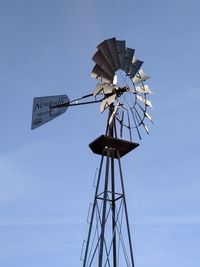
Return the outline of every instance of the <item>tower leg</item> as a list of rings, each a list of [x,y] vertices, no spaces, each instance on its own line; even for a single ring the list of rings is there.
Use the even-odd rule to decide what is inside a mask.
[[[117,152],[119,168],[121,181],[122,192],[123,194],[123,198],[125,210],[126,222],[128,234],[129,246],[131,258],[131,263],[132,265],[130,266],[134,267],[134,260],[132,246],[131,236],[129,223],[128,214],[127,206],[126,202],[125,191],[123,179],[122,170],[121,165],[119,152]]]
[[[110,155],[110,150],[111,149],[107,148],[107,158],[106,165],[105,182],[104,188],[103,201],[103,207],[102,216],[101,227],[100,244],[99,261],[99,267],[102,267],[103,261],[104,241],[105,242],[104,236],[105,234],[106,216],[107,201],[108,193],[108,189],[109,173]]]
[[[93,203],[93,207],[92,211],[90,224],[88,233],[88,237],[87,237],[85,253],[83,263],[83,267],[89,266],[87,264],[88,257],[88,253],[90,242],[91,234],[94,221],[94,217],[97,204],[97,200],[98,200],[97,198],[99,187],[101,175],[102,169],[104,158],[104,154],[105,150],[104,149],[100,164],[99,173],[98,177],[97,182],[95,193],[95,195]]]
[[[115,194],[115,176],[114,159],[114,154],[112,150],[111,165],[111,182],[112,200],[112,224],[113,242],[113,266],[117,266],[117,255],[116,238],[116,215]]]
[[[83,267],[134,267],[134,263],[130,230],[124,185],[119,151],[116,151],[110,147],[106,147],[102,155],[100,165],[92,211],[88,234],[86,245]],[[113,157],[117,152],[117,158]]]

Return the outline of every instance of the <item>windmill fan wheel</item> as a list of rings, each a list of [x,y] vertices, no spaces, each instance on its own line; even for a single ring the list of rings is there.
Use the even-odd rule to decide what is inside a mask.
[[[115,121],[119,124],[121,138],[123,135],[124,129],[128,129],[131,141],[132,139],[132,131],[135,130],[141,140],[140,126],[143,126],[144,130],[149,133],[145,120],[147,119],[152,122],[151,116],[147,113],[147,109],[152,106],[151,101],[147,99],[148,95],[152,93],[148,85],[144,84],[145,81],[151,77],[146,75],[144,71],[141,67],[143,62],[135,57],[135,50],[126,46],[126,42],[123,40],[116,40],[116,38],[111,38],[104,41],[97,46],[97,50],[92,59],[95,63],[95,65],[92,71],[91,76],[99,81],[93,93],[95,97],[100,94],[105,96],[104,97],[100,105],[100,111],[102,112],[112,105],[114,110],[110,116],[109,125]]]

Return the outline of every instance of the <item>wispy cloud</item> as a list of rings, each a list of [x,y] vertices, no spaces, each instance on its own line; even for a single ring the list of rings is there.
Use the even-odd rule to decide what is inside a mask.
[[[198,216],[179,216],[175,217],[177,216],[155,217],[150,217],[146,218],[143,220],[137,220],[133,223],[136,225],[141,226],[159,226],[157,225],[164,226],[169,226],[194,225],[200,226],[200,216],[196,215]]]

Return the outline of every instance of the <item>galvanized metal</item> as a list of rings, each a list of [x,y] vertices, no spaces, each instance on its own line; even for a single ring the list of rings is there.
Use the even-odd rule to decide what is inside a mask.
[[[103,54],[99,49],[94,55],[92,58],[93,61],[100,67],[109,75],[112,77],[113,77],[115,72],[112,69],[106,60],[106,59]]]
[[[130,227],[125,192],[124,179],[122,173],[121,158],[140,145],[132,141],[132,130],[135,129],[140,139],[142,138],[139,130],[139,126],[143,126],[146,132],[149,133],[148,126],[143,122],[146,117],[152,122],[151,116],[147,112],[147,106],[152,107],[151,101],[145,97],[152,92],[148,86],[142,83],[149,78],[140,67],[144,63],[134,56],[135,50],[127,47],[124,40],[116,40],[116,38],[111,38],[104,41],[97,46],[98,50],[94,55],[92,59],[96,64],[92,71],[91,76],[101,81],[97,85],[93,93],[81,97],[70,101],[67,95],[63,95],[34,98],[33,104],[32,123],[32,130],[55,118],[65,113],[69,106],[87,105],[100,102],[100,111],[102,112],[108,108],[109,110],[105,135],[100,136],[88,145],[95,154],[101,155],[100,165],[98,173],[98,177],[95,183],[96,188],[93,202],[90,206],[87,220],[89,224],[87,239],[84,243],[81,259],[83,260],[83,267],[134,267],[134,261]],[[125,82],[124,86],[117,86],[117,80],[118,70],[123,70],[126,76],[123,80]],[[121,139],[123,135],[124,128],[128,129],[129,141]],[[126,83],[126,77],[129,77],[132,87]],[[125,95],[131,96],[131,103],[128,102]],[[91,101],[86,100],[90,97],[96,97]],[[118,129],[115,122],[119,122],[119,127]],[[120,249],[124,252],[120,254]]]
[[[146,100],[148,99],[141,97],[143,96],[137,95],[137,99],[138,99],[142,102],[147,106],[153,107],[152,106],[152,104],[150,100]]]
[[[135,62],[131,64],[130,71],[130,75],[129,73],[130,78],[133,78],[138,72],[143,63],[144,62],[140,60],[136,60]]]
[[[97,47],[102,53],[104,55],[105,59],[108,63],[111,68],[114,72],[117,70],[117,65],[116,67],[115,61],[112,54],[112,49],[111,51],[109,45],[110,39],[109,39],[107,40],[106,40],[99,44]]]
[[[127,73],[131,72],[130,71],[130,69],[132,62],[132,61],[134,54],[135,50],[130,48],[126,48],[125,55],[125,66],[123,70]]]
[[[149,87],[148,85],[145,85],[141,86],[137,86],[136,85],[135,90],[137,93],[148,94],[152,94],[152,92]]]
[[[33,102],[32,119],[32,123],[31,128],[32,130],[37,128],[51,120],[52,120],[61,115],[65,113],[68,107],[69,99],[67,95],[56,95],[58,96],[54,96],[38,97],[34,98]],[[66,105],[59,108],[55,108],[57,107],[51,108],[52,107],[58,105],[62,105],[64,104]]]
[[[122,69],[122,71],[125,67],[125,56],[126,46],[126,42],[123,40],[118,40],[116,41],[118,53],[120,65],[119,64],[119,69]]]
[[[117,94],[115,93],[113,94],[112,95],[107,97],[101,102],[100,107],[100,112],[103,112],[106,108],[110,107],[111,104],[113,104],[117,97]]]
[[[138,74],[137,72],[135,76],[132,80],[134,84],[137,84],[141,82],[145,81],[151,77],[147,75],[146,75],[143,69],[139,69],[141,70],[138,70]]]
[[[102,82],[108,83],[112,83],[113,81],[114,76],[109,75],[108,73],[103,70],[100,66],[96,64],[93,69],[91,75],[93,78],[98,79]]]
[[[107,42],[109,48],[112,54],[112,56],[114,60],[115,65],[117,69],[120,69],[120,63],[118,49],[117,45],[116,38],[110,38],[112,39],[108,39]]]
[[[115,117],[116,118],[120,128],[120,137],[124,131],[128,132],[130,141],[132,141],[133,131],[135,131],[140,139],[142,138],[140,132],[140,125],[145,129],[146,133],[149,133],[148,128],[144,121],[148,116],[146,113],[148,106],[152,107],[151,101],[145,95],[152,93],[148,86],[142,83],[149,78],[141,68],[143,61],[136,58],[134,49],[126,47],[126,42],[123,40],[116,40],[116,38],[111,38],[104,41],[97,46],[98,50],[93,56],[93,60],[97,63],[92,72],[92,77],[93,77],[101,81],[102,85],[98,84],[94,92],[94,97],[100,93],[105,96],[100,105],[100,112],[104,112],[110,105],[114,104],[115,108],[110,118],[110,125]],[[106,83],[107,89],[103,90]],[[120,85],[117,82],[119,77]],[[120,84],[124,81],[124,86]],[[123,121],[121,115],[123,112]],[[120,110],[124,110],[121,113]]]
[[[98,83],[97,86],[96,86],[94,91],[93,94],[95,96],[99,94],[105,94],[105,95],[113,93],[115,89],[115,86],[114,86],[110,84]]]
[[[95,266],[102,267],[134,267],[133,251],[132,247],[130,226],[129,223],[125,192],[124,184],[120,159],[123,155],[123,148],[127,141],[118,139],[116,135],[117,134],[115,120],[114,120],[111,126],[108,119],[106,134],[101,136],[89,145],[93,152],[99,154],[101,153],[101,160],[99,170],[99,174],[93,203],[91,216],[86,244],[85,254],[83,262],[83,267],[91,267]],[[121,225],[121,211],[124,209],[125,214],[124,221],[125,228],[122,232]],[[109,108],[109,118],[114,110],[114,106],[112,104]],[[134,144],[135,149],[139,144]],[[103,166],[103,162],[105,162],[104,169]],[[96,212],[98,214],[96,218],[95,217]],[[120,247],[122,251],[118,252]],[[128,154],[129,147],[126,152]],[[94,230],[98,228],[98,231]],[[118,172],[117,169],[117,164],[118,166]],[[120,256],[120,261],[119,258],[119,252]]]

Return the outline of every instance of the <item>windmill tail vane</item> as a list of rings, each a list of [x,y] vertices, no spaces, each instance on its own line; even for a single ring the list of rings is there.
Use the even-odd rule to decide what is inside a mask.
[[[68,107],[73,106],[85,105],[90,104],[101,102],[104,98],[99,99],[98,100],[96,96],[95,99],[90,101],[81,101],[93,96],[93,94],[89,94],[87,95],[83,95],[85,96],[70,101],[67,95],[46,96],[44,97],[35,97],[33,100],[32,121],[31,129],[33,130],[37,128],[63,114],[67,111]]]

